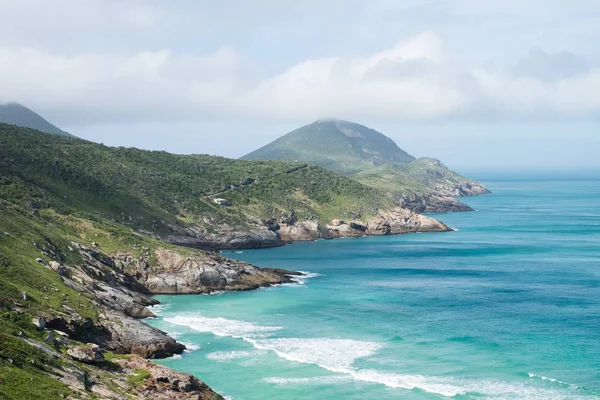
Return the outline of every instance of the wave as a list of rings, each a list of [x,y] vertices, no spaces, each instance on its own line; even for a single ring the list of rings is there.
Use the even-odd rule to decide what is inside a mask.
[[[307,280],[318,277],[324,276],[323,274],[317,273],[313,273],[306,271],[297,271],[299,272],[303,274],[304,275],[301,275],[291,276],[291,279],[297,284],[303,285],[305,284]]]
[[[162,316],[164,312],[165,311],[170,307],[166,304],[158,303],[160,304],[150,305],[146,307],[151,311],[151,312],[157,316]]]
[[[352,381],[354,379],[352,377],[345,375],[335,375],[333,376],[321,376],[306,378],[296,378],[274,377],[268,377],[263,379],[265,382],[274,384],[280,386],[297,385],[301,384],[316,385],[326,385],[347,383]]]
[[[261,326],[250,322],[231,320],[219,317],[215,318],[206,317],[196,314],[189,316],[177,316],[163,319],[172,324],[186,326],[200,332],[212,333],[217,336],[227,336],[245,339],[263,335],[283,329],[281,327]]]
[[[185,352],[192,352],[200,349],[201,347],[200,345],[190,342],[180,342],[186,346],[186,348]]]
[[[206,358],[215,361],[219,361],[226,362],[231,361],[236,359],[252,357],[253,353],[252,352],[244,351],[219,351],[206,354]]]
[[[560,386],[552,388],[541,386],[530,381],[518,382],[509,382],[448,377],[402,374],[371,369],[355,368],[354,363],[358,360],[372,356],[385,347],[383,343],[335,338],[279,338],[273,337],[283,327],[271,326],[263,326],[250,322],[217,318],[209,318],[195,314],[188,316],[176,316],[164,320],[173,324],[186,326],[200,332],[205,332],[220,336],[239,338],[249,343],[256,349],[271,352],[284,359],[295,362],[316,365],[333,373],[345,375],[345,379],[349,379],[383,385],[392,388],[423,391],[447,397],[463,396],[473,394],[480,398],[501,399],[518,399],[525,398],[534,400],[549,399],[589,399],[594,398],[581,392],[576,386],[530,373],[528,377],[560,384]],[[317,377],[309,378],[291,378],[269,377],[264,380],[278,385],[295,384],[326,384],[328,378],[333,383],[342,378],[336,376],[326,378]],[[208,358],[217,361],[229,361],[237,358],[250,357],[252,353],[243,351],[209,353]]]
[[[567,386],[573,389],[578,389],[578,386],[573,384],[568,383],[552,378],[535,374],[531,373],[528,373],[528,376],[533,379],[538,379],[543,381],[547,381],[553,383],[559,384],[560,385]]]
[[[201,295],[207,296],[218,295],[222,295],[226,292],[221,290],[217,290],[208,293],[204,293]]]

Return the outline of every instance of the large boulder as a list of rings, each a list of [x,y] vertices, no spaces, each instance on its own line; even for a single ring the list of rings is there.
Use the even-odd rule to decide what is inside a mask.
[[[67,354],[76,360],[85,363],[91,364],[104,362],[105,360],[104,356],[97,345],[93,344],[88,344],[70,348],[67,350]]]

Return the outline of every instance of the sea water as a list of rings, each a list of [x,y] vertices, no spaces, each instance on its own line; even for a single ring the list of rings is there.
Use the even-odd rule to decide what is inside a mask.
[[[434,216],[457,230],[446,233],[428,233],[300,243],[273,249],[223,253],[262,267],[274,267],[310,272],[296,283],[254,291],[210,295],[156,296],[163,303],[154,309],[158,317],[147,322],[170,333],[189,348],[184,354],[159,362],[175,369],[195,374],[218,392],[235,400],[277,399],[600,399],[600,180],[592,176],[547,177],[485,176],[481,179],[495,194],[464,200],[478,211]]]

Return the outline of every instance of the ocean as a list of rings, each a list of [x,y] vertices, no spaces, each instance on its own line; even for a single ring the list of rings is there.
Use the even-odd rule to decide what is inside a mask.
[[[170,333],[190,348],[184,354],[158,362],[178,370],[195,374],[218,392],[234,400],[279,399],[600,399],[600,176],[575,174],[556,177],[550,174],[525,178],[516,174],[488,174],[478,178],[495,194],[465,199],[477,212],[434,215],[456,230],[448,233],[429,233],[297,243],[280,248],[223,252],[228,256],[261,266],[307,271],[309,275],[291,284],[248,292],[156,297],[163,303],[153,309],[158,317],[147,322]]]

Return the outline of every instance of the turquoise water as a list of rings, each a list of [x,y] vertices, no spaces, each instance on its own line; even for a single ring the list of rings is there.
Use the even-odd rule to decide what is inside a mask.
[[[495,194],[466,200],[478,212],[437,215],[440,220],[459,230],[448,233],[434,233],[299,243],[275,249],[225,253],[260,266],[310,271],[313,275],[301,283],[249,292],[202,296],[160,296],[159,317],[148,322],[170,333],[191,348],[181,356],[161,361],[165,365],[197,375],[219,392],[236,400],[265,399],[502,399],[600,399],[600,180],[571,177],[558,180],[484,176],[482,180]]]

